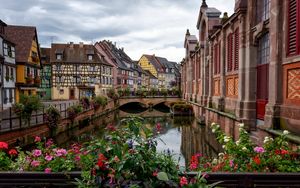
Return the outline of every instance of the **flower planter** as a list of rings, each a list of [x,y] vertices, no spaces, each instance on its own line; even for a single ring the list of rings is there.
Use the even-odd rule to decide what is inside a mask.
[[[300,187],[300,173],[207,173],[206,179],[209,184],[221,181],[217,186],[226,187],[291,187]],[[47,187],[74,187],[76,182],[75,178],[81,179],[81,172],[74,171],[72,172],[58,172],[54,173],[34,172],[0,172],[0,187],[6,186],[7,187],[19,185],[22,186],[26,186]],[[191,178],[198,174],[195,172],[189,172],[187,175]]]

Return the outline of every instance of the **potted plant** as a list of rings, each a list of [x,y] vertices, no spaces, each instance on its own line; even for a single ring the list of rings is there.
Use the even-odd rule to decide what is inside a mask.
[[[67,108],[67,110],[68,118],[73,122],[77,115],[83,111],[83,106],[82,108],[81,104],[77,104],[72,106],[71,106]]]
[[[93,104],[94,109],[97,110],[102,106],[104,108],[107,104],[108,102],[107,97],[103,96],[96,96],[93,100],[92,104]]]
[[[34,80],[34,82],[36,85],[40,85],[41,81],[40,76],[36,76]]]
[[[33,78],[32,74],[28,74],[26,78],[25,76],[25,78],[27,84],[32,84],[33,82]]]
[[[32,95],[29,96],[25,95],[21,95],[20,98],[20,102],[13,105],[12,109],[18,116],[25,120],[25,123],[29,125],[27,126],[30,126],[30,120],[33,112],[36,111],[40,110],[43,106],[38,96]]]
[[[50,133],[51,137],[54,136],[55,131],[58,125],[60,118],[61,120],[61,115],[58,109],[51,105],[46,109],[46,111],[44,115],[44,120],[48,122],[48,126],[50,130]]]

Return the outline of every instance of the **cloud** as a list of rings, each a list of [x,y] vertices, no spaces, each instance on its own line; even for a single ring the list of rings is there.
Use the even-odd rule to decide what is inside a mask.
[[[50,46],[51,42],[84,42],[89,43],[105,39],[116,41],[119,47],[124,47],[129,56],[133,59],[138,59],[143,53],[156,54],[167,58],[173,61],[180,61],[184,56],[183,41],[187,27],[191,32],[197,36],[196,23],[201,1],[197,0],[95,0],[28,0],[24,1],[12,0],[0,0],[1,7],[0,18],[8,24],[27,25],[33,25],[37,27],[41,46]],[[212,0],[207,2],[209,6],[218,8],[221,11],[228,11],[231,15],[234,4],[234,0]]]

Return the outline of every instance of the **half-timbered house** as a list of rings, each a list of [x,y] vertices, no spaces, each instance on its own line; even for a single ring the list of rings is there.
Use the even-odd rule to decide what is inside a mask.
[[[90,97],[101,94],[100,90],[101,78],[101,59],[97,54],[95,49],[93,45],[89,45],[81,43],[76,44],[72,43],[66,44],[52,44],[51,47],[50,60],[52,68],[52,99],[79,99],[83,97]]]
[[[41,74],[40,79],[41,77],[41,82],[39,94],[40,98],[44,100],[49,100],[51,99],[52,75],[50,59],[50,53],[51,49],[49,48],[41,48],[41,61],[42,67]]]

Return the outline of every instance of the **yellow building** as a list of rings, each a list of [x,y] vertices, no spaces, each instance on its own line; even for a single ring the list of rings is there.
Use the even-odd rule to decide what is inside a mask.
[[[41,82],[40,75],[41,64],[40,61],[40,54],[38,42],[37,32],[35,27],[27,26],[14,26],[10,25],[5,28],[5,32],[8,37],[12,42],[16,44],[16,62],[17,66],[16,85],[16,101],[18,102],[20,98],[20,94],[31,95],[36,95]]]
[[[157,78],[158,78],[158,88],[161,89],[165,87],[165,68],[160,62],[155,55],[142,55],[142,56],[139,61],[139,65],[141,66],[143,70],[147,70],[153,75]]]

